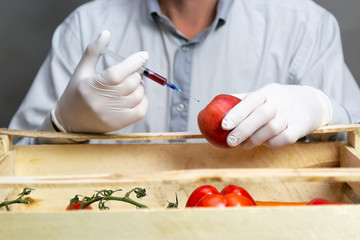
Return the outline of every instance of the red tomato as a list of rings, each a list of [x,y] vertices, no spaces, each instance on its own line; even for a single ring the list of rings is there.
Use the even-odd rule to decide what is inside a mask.
[[[82,210],[81,207],[81,202],[79,201],[76,203],[72,203],[72,207],[71,209],[70,204],[68,205],[66,209],[67,211],[76,210]],[[85,208],[87,210],[91,210],[92,208],[90,205]]]
[[[244,188],[234,185],[229,185],[222,189],[222,190],[220,194],[224,196],[231,193],[235,193],[239,195],[243,196],[249,199],[253,204],[253,205],[257,205],[253,198],[251,196]]]
[[[254,200],[248,192],[243,188],[239,187],[235,185],[230,185],[226,187],[219,193],[217,189],[210,185],[204,185],[195,189],[191,194],[186,204],[186,207],[224,207],[247,206],[257,206]]]
[[[215,207],[220,208],[231,207],[250,206],[254,206],[254,204],[247,198],[243,196],[239,195],[235,193],[231,193],[224,196],[223,196],[219,194],[208,194],[199,200],[196,206],[197,207]]]
[[[226,195],[225,194],[224,198],[226,205],[226,207],[232,207],[249,206],[255,206],[255,205],[251,200],[244,196],[240,195],[236,193],[230,193]]]
[[[329,201],[325,199],[319,198],[314,198],[316,199],[312,199],[307,205],[329,205],[333,204],[338,205],[346,204],[348,203],[339,202],[335,202]]]
[[[188,199],[187,204],[186,202],[186,207],[195,207],[201,198],[208,194],[219,194],[218,190],[214,187],[210,185],[204,185],[197,188],[193,191]]]
[[[196,207],[213,207],[224,208],[226,207],[226,203],[225,200],[223,196],[219,194],[208,194],[204,196],[197,202]]]

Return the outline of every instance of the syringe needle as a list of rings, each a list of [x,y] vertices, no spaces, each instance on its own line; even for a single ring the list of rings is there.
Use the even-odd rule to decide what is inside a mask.
[[[188,93],[185,92],[180,89],[179,88],[179,92],[180,92],[185,95],[186,95],[191,98],[197,101],[198,102],[200,102],[200,100],[192,96]]]
[[[124,60],[125,58],[118,55],[116,53],[109,50],[105,48],[105,49],[102,50],[102,54],[105,54],[115,59],[116,60],[118,60],[120,62]]]

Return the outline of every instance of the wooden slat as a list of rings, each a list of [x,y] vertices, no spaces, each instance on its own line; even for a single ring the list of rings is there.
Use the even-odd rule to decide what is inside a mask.
[[[349,132],[356,131],[360,129],[360,124],[345,124],[341,125],[332,125],[326,126],[319,128],[312,133],[316,134],[330,133],[343,132]]]
[[[351,202],[356,204],[360,204],[360,197],[355,193],[353,189],[349,184],[345,183],[344,183],[341,189],[342,192],[346,194],[346,195],[351,201]]]
[[[188,139],[196,139],[203,138],[200,133],[186,132],[177,132],[155,133],[140,133],[118,134],[93,134],[71,133],[49,132],[39,131],[19,130],[5,129],[0,129],[0,134],[12,136],[23,137],[37,138],[58,139],[71,139],[80,141],[93,140],[165,140]]]
[[[340,165],[342,169],[346,169],[349,170],[355,168],[360,168],[360,152],[356,149],[354,147],[348,146],[341,146],[340,149]],[[355,181],[353,182],[348,182],[348,183],[351,187],[353,189],[354,193],[360,196],[360,181],[357,182]]]
[[[347,138],[348,144],[356,149],[360,152],[360,130],[355,130],[357,131],[350,132],[347,134]]]
[[[350,240],[359,239],[360,231],[358,224],[360,217],[360,206],[329,206],[269,207],[251,207],[219,209],[203,209],[199,208],[175,210],[163,209],[116,211],[106,211],[98,212],[94,211],[17,213],[0,215],[1,228],[0,239],[87,239],[91,240],[106,239],[155,239],[159,240],[208,239],[228,239],[267,240],[294,239],[337,240],[343,239]]]
[[[360,167],[360,152],[356,149],[354,147],[342,145],[340,147],[340,167],[345,168],[356,168]]]
[[[12,147],[12,143],[10,137],[7,135],[1,135],[0,133],[0,157],[6,154],[11,148]]]
[[[83,144],[49,145],[35,145],[15,146],[16,156],[16,176],[29,175],[59,175],[117,173],[128,174],[135,174],[141,172],[154,172],[176,170],[211,168],[215,169],[246,168],[327,168],[339,166],[339,142],[318,142],[316,143],[298,143],[276,149],[272,149],[262,146],[249,150],[245,150],[240,147],[229,149],[223,149],[217,148],[208,143],[183,143],[107,144]]]
[[[169,171],[129,175],[113,174],[84,175],[40,176],[4,177],[0,177],[0,187],[24,187],[29,186],[33,187],[70,186],[82,186],[87,185],[91,186],[102,185],[118,185],[122,183],[145,183],[172,184],[196,183],[201,184],[209,182],[255,183],[269,182],[360,182],[360,168],[343,168],[345,169],[324,168],[320,169],[316,168],[306,169],[216,169],[208,169],[186,170]]]
[[[0,157],[0,176],[4,177],[9,176],[14,176],[15,174],[15,152],[13,151],[7,151],[5,155],[1,156]],[[14,189],[11,187],[5,188],[7,187],[0,187],[0,202],[3,202],[11,191]]]
[[[91,140],[154,140],[189,139],[198,139],[203,137],[200,133],[196,132],[177,132],[155,133],[140,133],[118,134],[93,134],[71,133],[47,132],[40,131],[18,130],[0,128],[0,134],[12,136],[23,137],[39,138],[56,139],[71,139],[80,141]],[[338,132],[349,132],[354,131],[360,129],[360,124],[350,124],[346,125],[335,125],[322,127],[318,129],[313,132],[314,134],[318,134]]]

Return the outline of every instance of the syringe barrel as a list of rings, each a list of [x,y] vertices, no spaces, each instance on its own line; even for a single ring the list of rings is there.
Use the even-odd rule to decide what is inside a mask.
[[[167,84],[168,80],[160,75],[146,68],[144,68],[143,74],[148,78],[163,86]]]

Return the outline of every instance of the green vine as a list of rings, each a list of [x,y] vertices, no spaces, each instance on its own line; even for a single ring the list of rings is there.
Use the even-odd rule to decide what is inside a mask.
[[[176,202],[175,203],[167,201],[168,203],[167,209],[168,208],[178,208],[178,199],[177,194],[175,194],[176,196]]]
[[[34,189],[28,188],[24,188],[22,192],[19,195],[18,193],[18,198],[14,200],[9,201],[5,201],[1,203],[0,204],[0,208],[5,207],[7,211],[10,211],[9,205],[16,204],[29,204],[30,202],[30,201],[23,199],[23,198],[31,193]]]
[[[113,190],[109,190],[103,189],[105,190],[96,191],[96,194],[92,195],[91,197],[87,196],[75,195],[70,201],[70,209],[75,209],[72,207],[80,202],[80,209],[84,209],[88,207],[98,201],[98,208],[101,210],[106,210],[110,208],[105,205],[109,201],[120,201],[128,203],[133,205],[139,208],[149,208],[149,207],[136,201],[129,196],[133,193],[135,193],[137,199],[140,199],[146,196],[146,189],[144,188],[137,187],[125,193],[124,197],[118,197],[113,195],[114,193],[122,191],[122,189]],[[178,208],[178,198],[176,194],[176,202],[174,203],[168,201],[168,205],[167,208]]]
[[[126,193],[124,197],[117,197],[112,195],[117,192],[122,191],[122,189],[112,190],[108,190],[104,189],[99,191],[95,194],[90,197],[86,196],[83,196],[81,200],[80,199],[81,195],[75,195],[75,197],[70,200],[70,208],[73,209],[72,206],[80,201],[81,205],[80,209],[84,209],[92,204],[96,202],[98,202],[98,209],[103,210],[110,209],[106,206],[106,202],[111,201],[119,201],[126,202],[135,206],[139,208],[147,208],[149,207],[136,201],[131,198],[130,199],[130,194],[134,192],[136,194],[136,198],[140,199],[141,198],[146,196],[146,189],[137,187]]]

